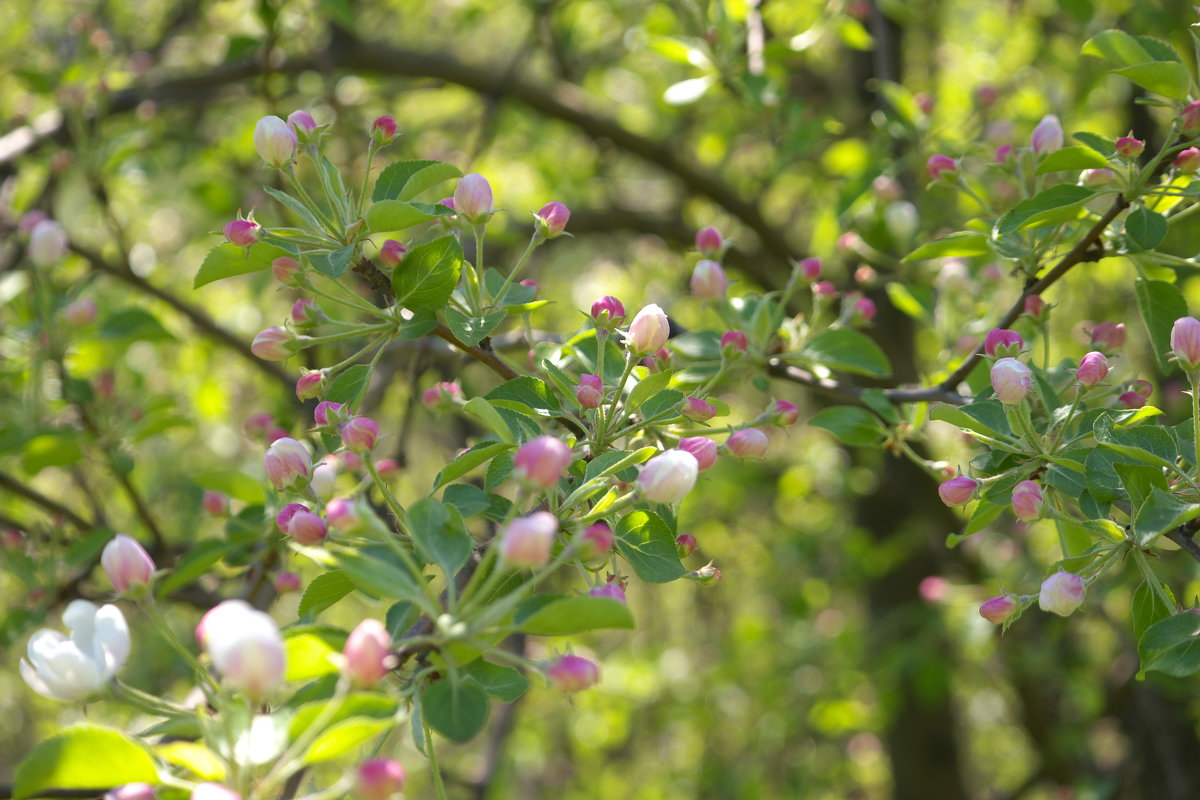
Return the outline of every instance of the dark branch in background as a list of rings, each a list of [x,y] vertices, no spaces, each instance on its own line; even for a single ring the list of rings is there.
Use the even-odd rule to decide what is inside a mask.
[[[81,530],[88,530],[93,526],[86,520],[68,508],[5,473],[0,473],[0,487],[10,491],[41,507],[52,514],[60,516]]]
[[[1197,543],[1194,538],[1196,530],[1188,526],[1184,526],[1167,533],[1165,537],[1177,544],[1181,549],[1198,562],[1200,562],[1200,544]]]
[[[807,370],[793,365],[789,365],[779,358],[771,358],[767,364],[767,372],[775,377],[805,386],[829,397],[850,402],[861,402],[861,396],[868,388],[831,379],[818,377]],[[970,399],[952,390],[938,386],[932,387],[897,388],[881,390],[891,402],[897,404],[921,402],[939,402],[955,405],[963,405],[969,403]]]
[[[62,789],[56,788],[43,789],[37,794],[37,798],[45,798],[49,800],[100,800],[111,788]],[[11,784],[0,784],[0,800],[12,800],[14,788]]]

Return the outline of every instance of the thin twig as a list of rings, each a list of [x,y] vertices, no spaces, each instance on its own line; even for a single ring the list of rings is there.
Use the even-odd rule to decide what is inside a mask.
[[[73,511],[13,477],[4,473],[0,473],[0,487],[7,489],[37,505],[55,515],[60,516],[81,530],[89,530],[93,525]]]

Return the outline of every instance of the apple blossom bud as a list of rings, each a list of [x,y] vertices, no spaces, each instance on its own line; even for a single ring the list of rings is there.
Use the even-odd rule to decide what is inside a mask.
[[[1039,322],[1045,320],[1048,314],[1049,309],[1043,298],[1039,295],[1030,295],[1025,298],[1024,303],[1024,314]]]
[[[1136,409],[1144,407],[1147,401],[1145,397],[1136,392],[1128,391],[1119,395],[1118,402],[1123,408],[1130,409]]]
[[[772,424],[782,427],[786,427],[795,424],[798,420],[800,412],[799,407],[790,402],[782,400],[774,400],[768,411]]]
[[[406,775],[404,768],[399,762],[390,759],[378,758],[365,762],[359,766],[357,773],[356,790],[354,797],[360,800],[388,800],[403,791]]]
[[[1017,604],[1009,595],[1001,595],[989,599],[980,605],[979,612],[983,618],[995,624],[1002,624],[1013,618],[1017,611]]]
[[[379,430],[377,423],[369,417],[359,416],[350,419],[341,429],[341,436],[344,446],[352,452],[363,454],[370,452],[374,447],[378,438]]]
[[[339,498],[330,499],[325,506],[326,520],[329,526],[340,532],[346,533],[356,529],[362,520],[353,502],[346,498]]]
[[[587,594],[591,596],[607,598],[617,601],[623,604],[627,604],[627,599],[624,589],[619,582],[615,581],[591,588]]]
[[[280,532],[286,535],[288,526],[293,516],[300,511],[309,511],[308,507],[299,503],[289,503],[282,508],[278,513],[276,517],[276,525]]]
[[[41,222],[50,219],[48,215],[39,209],[32,209],[22,215],[18,223],[18,232],[24,236],[29,236],[37,225]]]
[[[1193,173],[1200,169],[1200,148],[1194,147],[1190,147],[1178,153],[1173,162],[1173,167],[1183,173]]]
[[[312,470],[311,456],[303,444],[289,437],[282,437],[271,444],[264,457],[264,468],[268,478],[277,490],[302,486],[309,480]]]
[[[493,195],[490,185],[484,177],[477,173],[470,173],[459,180],[454,193],[454,207],[459,215],[474,224],[486,222],[494,212]]]
[[[298,399],[302,401],[319,397],[322,391],[324,382],[324,375],[321,371],[307,373],[298,379],[295,386],[295,393]]]
[[[817,298],[832,298],[837,296],[838,292],[836,287],[831,281],[820,281],[812,285],[812,291]]]
[[[652,502],[668,504],[679,501],[694,487],[699,471],[698,459],[690,453],[684,450],[675,449],[665,451],[649,460],[642,468],[637,479],[637,487],[642,497]]]
[[[875,303],[870,299],[859,295],[854,298],[852,305],[852,314],[854,321],[862,323],[868,323],[872,321],[876,315],[877,311]]]
[[[289,436],[289,432],[279,427],[272,427],[266,434],[264,438],[268,445],[272,444],[282,438],[285,438]]]
[[[449,382],[440,382],[423,392],[422,397],[423,405],[427,408],[450,408],[463,397],[461,386],[455,381]]]
[[[318,403],[314,410],[314,420],[315,426],[321,428],[339,425],[347,419],[343,404],[330,401],[323,401]]]
[[[693,553],[697,547],[698,543],[695,537],[689,534],[682,534],[676,537],[675,542],[676,548],[680,558],[685,558]]]
[[[381,262],[387,266],[394,267],[402,262],[407,252],[407,248],[402,242],[392,239],[388,239],[382,245],[379,256]]]
[[[256,610],[242,600],[226,600],[205,614],[196,630],[197,638],[208,653],[214,666],[230,685],[255,697],[260,697],[278,686],[283,680],[286,662],[283,642],[277,626],[268,614]]]
[[[733,455],[743,458],[761,459],[765,455],[770,441],[764,432],[756,428],[746,428],[736,432],[726,440],[725,446]]]
[[[646,357],[641,360],[641,364],[653,373],[659,372],[670,364],[671,353],[667,348],[661,347],[651,355]]]
[[[535,225],[538,231],[547,239],[551,239],[561,235],[564,231],[570,216],[570,211],[566,205],[557,201],[553,201],[543,206],[535,215]]]
[[[129,783],[114,789],[108,792],[104,795],[103,800],[155,800],[155,795],[153,785],[146,783]]]
[[[1200,131],[1200,100],[1189,103],[1180,113],[1180,119],[1182,123],[1182,132],[1192,134]]]
[[[309,488],[316,497],[323,501],[330,499],[336,491],[336,472],[331,463],[321,463],[314,467],[310,481]]]
[[[611,527],[605,521],[598,521],[588,526],[580,535],[580,553],[583,558],[587,559],[605,556],[611,551],[614,541],[614,537]]]
[[[101,563],[118,594],[126,594],[132,589],[137,589],[147,586],[152,581],[156,566],[149,554],[135,539],[123,534],[118,534],[104,548],[101,557]]]
[[[345,672],[355,684],[361,687],[370,687],[375,685],[389,673],[390,669],[392,637],[385,626],[375,619],[366,619],[359,623],[350,634],[346,641],[343,653],[345,660]]]
[[[692,294],[701,300],[710,301],[719,299],[725,296],[729,283],[723,270],[718,262],[706,259],[698,262],[693,272],[690,283]]]
[[[1013,160],[1014,146],[1007,144],[997,147],[994,154],[994,161],[998,164],[1006,164]]]
[[[272,272],[277,281],[285,285],[294,285],[298,274],[300,273],[300,266],[296,259],[286,256],[282,256],[272,260]]]
[[[748,347],[748,339],[745,333],[740,330],[731,330],[723,333],[720,340],[720,346],[723,357],[727,359],[736,358],[746,351]]]
[[[267,432],[271,430],[274,425],[273,417],[268,413],[264,412],[261,412],[250,415],[245,421],[243,427],[243,433],[247,436],[253,438],[261,438],[266,436]]]
[[[631,351],[636,354],[648,354],[653,353],[663,346],[668,339],[670,330],[667,316],[657,304],[650,304],[640,310],[631,323],[626,338],[626,344]]]
[[[983,107],[990,107],[996,103],[999,98],[999,90],[994,86],[988,84],[984,84],[976,88],[975,93],[975,99],[978,104]]]
[[[678,445],[678,449],[688,452],[696,459],[699,471],[705,471],[715,463],[718,455],[718,446],[714,440],[701,436],[681,439]]]
[[[272,581],[275,592],[280,595],[298,592],[301,587],[301,579],[296,573],[285,571],[275,574]]]
[[[913,96],[913,100],[918,109],[926,116],[931,115],[935,109],[936,103],[935,99],[929,94],[925,92],[918,92]]]
[[[1175,358],[1187,373],[1193,373],[1200,370],[1200,322],[1192,317],[1183,317],[1174,322],[1170,340]]]
[[[714,567],[711,563],[695,571],[687,574],[684,577],[697,582],[703,585],[711,585],[720,582],[723,576],[720,570]]]
[[[376,471],[383,477],[389,477],[399,474],[400,470],[400,465],[395,459],[389,458],[383,458],[376,461]],[[348,462],[347,469],[350,469]]]
[[[940,483],[937,491],[943,503],[948,506],[958,506],[967,504],[973,499],[979,483],[969,477],[960,475]]]
[[[598,665],[589,660],[575,655],[567,655],[560,658],[546,670],[547,678],[558,688],[564,692],[571,693],[579,692],[598,683],[600,678]]]
[[[681,401],[679,411],[685,417],[694,421],[701,422],[709,420],[717,414],[717,407],[698,398],[691,397]]]
[[[1016,485],[1012,493],[1012,504],[1015,515],[1022,521],[1031,522],[1039,519],[1044,500],[1042,490],[1035,482],[1028,480],[1023,480]]]
[[[513,461],[514,473],[517,479],[535,488],[552,489],[562,477],[572,460],[572,452],[570,447],[560,440],[551,436],[541,436],[526,442],[518,449]]]
[[[1077,381],[1085,387],[1089,388],[1102,381],[1109,371],[1108,361],[1104,354],[1097,351],[1091,351],[1082,358],[1076,374]]]
[[[1130,385],[1129,389],[1134,392],[1145,398],[1149,398],[1153,392],[1153,386],[1148,380],[1136,380]]]
[[[283,119],[276,116],[265,116],[258,121],[255,127],[253,138],[254,146],[259,156],[269,165],[276,168],[287,167],[292,161],[298,141],[296,134]]]
[[[1018,332],[1007,329],[992,329],[986,334],[984,342],[984,350],[987,355],[994,358],[1018,355],[1023,347],[1023,340]]]
[[[63,228],[56,222],[50,219],[43,219],[35,224],[31,231],[27,252],[31,261],[35,266],[44,268],[57,265],[67,254],[69,244],[67,236]]]
[[[1003,403],[1007,405],[1014,405],[1022,402],[1030,389],[1032,373],[1028,367],[1015,358],[1007,357],[998,360],[993,366],[990,373],[991,383],[996,397]]]
[[[871,266],[865,264],[861,264],[856,267],[853,277],[856,283],[863,285],[868,285],[874,283],[878,275],[877,271]],[[861,296],[856,294],[855,296]]]
[[[1131,135],[1127,135],[1116,140],[1115,145],[1116,152],[1125,159],[1133,159],[1140,155],[1143,151],[1145,146],[1145,141],[1135,138]]]
[[[1084,187],[1095,188],[1106,186],[1114,183],[1116,179],[1116,174],[1113,170],[1104,168],[1082,170],[1080,177],[1080,182]]]
[[[595,301],[592,305],[590,311],[591,316],[595,323],[597,328],[612,329],[625,320],[626,312],[622,304],[617,298],[610,296],[604,296]]]
[[[307,144],[315,141],[318,127],[312,115],[307,110],[295,110],[287,118],[287,123],[299,143]]]
[[[884,203],[890,203],[901,199],[904,194],[902,185],[894,178],[888,175],[879,175],[872,181],[871,189],[876,199]]]
[[[296,300],[290,311],[290,317],[294,325],[301,327],[313,326],[319,321],[320,313],[315,304],[312,300],[305,298]]]
[[[533,289],[535,298],[540,289],[540,285],[537,281],[530,279],[524,279],[519,282],[519,285]]]
[[[1064,134],[1059,118],[1053,114],[1046,114],[1031,134],[1031,147],[1036,154],[1042,155],[1059,150],[1063,147]]]
[[[251,344],[251,351],[259,358],[270,361],[279,361],[288,359],[298,351],[298,342],[294,334],[282,326],[272,326],[257,334]]]
[[[385,146],[391,142],[397,135],[398,127],[397,121],[391,115],[382,115],[373,120],[370,130],[370,135],[375,144],[380,147]]]
[[[719,259],[725,250],[726,242],[719,230],[711,226],[699,230],[695,237],[695,248],[707,259]]]
[[[63,317],[68,324],[77,327],[87,326],[93,322],[97,315],[97,305],[94,299],[85,296],[69,304],[62,309]]]
[[[1086,591],[1086,586],[1082,578],[1072,573],[1061,570],[1045,579],[1041,586],[1038,600],[1040,609],[1062,616],[1068,616],[1082,604]]]
[[[576,393],[576,398],[581,407],[588,409],[598,408],[602,402],[604,393],[602,380],[599,376],[590,374],[581,374]]]
[[[242,800],[242,796],[236,792],[220,784],[214,783],[202,783],[195,786],[192,790],[189,800]]]
[[[213,516],[221,516],[228,512],[228,498],[223,493],[216,491],[207,491],[203,493],[202,505],[205,511]]]
[[[326,523],[321,517],[309,511],[301,509],[294,512],[287,524],[287,535],[304,545],[314,545],[321,541],[327,536],[328,530]]]
[[[1123,323],[1107,322],[1101,322],[1094,327],[1090,334],[1091,344],[1106,353],[1112,353],[1120,350],[1126,342],[1126,328]]]
[[[238,246],[248,247],[256,243],[263,236],[263,229],[256,221],[248,219],[235,219],[226,224],[223,229],[223,233],[228,241]]]
[[[816,281],[821,275],[822,264],[819,258],[812,257],[802,260],[799,265],[801,273],[805,280],[812,281]]]
[[[499,544],[500,553],[506,563],[517,568],[542,566],[549,561],[554,538],[559,528],[558,520],[549,512],[539,511],[524,517],[520,517],[512,521],[501,531]]]
[[[927,171],[933,181],[939,181],[945,178],[951,178],[957,176],[959,168],[957,161],[950,157],[942,154],[935,154],[928,159],[926,165]]]

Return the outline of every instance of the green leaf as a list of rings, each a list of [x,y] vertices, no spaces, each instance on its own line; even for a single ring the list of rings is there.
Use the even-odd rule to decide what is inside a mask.
[[[1116,150],[1114,141],[1103,136],[1090,132],[1083,131],[1074,133],[1073,137],[1107,158],[1113,156]]]
[[[370,376],[370,366],[363,364],[358,364],[350,367],[337,376],[325,394],[325,400],[353,406],[366,389]]]
[[[1139,252],[1156,248],[1162,243],[1166,236],[1168,229],[1168,222],[1162,214],[1152,211],[1143,206],[1139,206],[1128,215],[1125,225],[1126,239],[1130,252]]]
[[[259,242],[245,248],[226,242],[215,246],[206,256],[194,280],[193,288],[197,288],[221,279],[261,271],[268,269],[275,258],[293,255],[286,250],[265,242]]]
[[[890,302],[895,307],[913,319],[922,320],[928,320],[932,313],[933,296],[923,287],[911,287],[895,280],[886,284],[885,288]],[[923,298],[918,298],[918,294],[922,294]]]
[[[509,381],[496,387],[484,397],[494,403],[507,400],[519,403],[538,412],[540,416],[555,416],[562,411],[557,397],[543,381],[529,376],[524,376]]]
[[[78,724],[65,729],[37,745],[16,767],[13,782],[13,797],[17,800],[39,797],[47,789],[96,789],[98,795],[106,788],[134,782],[159,783],[158,772],[150,753],[138,742],[115,729],[89,724]]]
[[[1152,350],[1159,370],[1165,374],[1170,374],[1176,370],[1175,362],[1168,359],[1171,352],[1170,336],[1175,320],[1188,315],[1188,306],[1179,289],[1171,283],[1138,277],[1135,281],[1135,292],[1140,312],[1150,337]]]
[[[461,673],[475,681],[492,697],[504,702],[514,702],[522,696],[530,686],[530,682],[516,668],[498,665],[479,659],[467,666]]]
[[[809,425],[830,431],[833,435],[846,444],[857,446],[878,444],[887,434],[876,416],[865,409],[854,406],[837,406],[824,409],[809,421]]]
[[[359,717],[353,717],[341,721],[321,733],[304,754],[302,762],[306,764],[312,764],[337,758],[364,744],[393,725],[393,721]]]
[[[646,400],[668,388],[673,374],[672,370],[665,370],[661,372],[647,374],[644,378],[638,381],[628,395],[625,402],[625,412],[631,414],[636,412]]]
[[[1140,64],[1154,60],[1154,56],[1134,37],[1120,30],[1110,29],[1095,35],[1084,44],[1081,50],[1082,54],[1104,59],[1117,66],[1130,66]]]
[[[823,330],[805,342],[795,353],[799,358],[824,365],[830,368],[875,377],[888,377],[891,373],[891,368],[886,356],[875,342],[859,331],[847,328],[838,328]]]
[[[1110,70],[1127,78],[1134,83],[1150,91],[1175,100],[1184,100],[1188,97],[1191,81],[1188,71],[1182,64],[1168,61],[1154,61]]]
[[[1132,603],[1132,626],[1135,639],[1141,639],[1147,629],[1156,623],[1171,616],[1173,610],[1166,606],[1160,596],[1148,582],[1142,582],[1135,591]],[[1170,594],[1170,589],[1164,585],[1164,589]]]
[[[1175,441],[1166,429],[1155,425],[1143,425],[1130,428],[1115,428],[1110,417],[1100,416],[1093,425],[1093,435],[1099,444],[1142,462],[1170,469],[1174,464],[1177,454]]]
[[[448,485],[443,495],[444,502],[455,507],[461,516],[465,518],[478,514],[487,510],[492,504],[492,496],[476,486],[463,483]]]
[[[457,457],[438,474],[434,484],[435,490],[465,475],[478,466],[488,461],[497,455],[513,448],[513,444],[508,442],[484,441],[470,448]]]
[[[641,404],[641,415],[643,419],[653,419],[675,410],[684,399],[683,393],[672,388],[654,395]],[[663,424],[678,416],[677,414],[672,414],[659,421],[657,424]]]
[[[1150,626],[1139,640],[1138,647],[1142,670],[1154,670],[1178,677],[1187,677],[1200,671],[1200,614],[1184,612],[1166,618]]]
[[[1148,547],[1162,534],[1200,516],[1200,504],[1188,503],[1171,493],[1153,486],[1150,491],[1150,496],[1136,512],[1133,520],[1132,533],[1139,546]]]
[[[422,714],[432,728],[453,741],[466,743],[482,729],[488,715],[489,707],[487,692],[470,678],[455,685],[450,679],[443,679],[427,687],[421,696]]]
[[[903,258],[904,262],[922,259],[984,255],[989,254],[988,237],[984,234],[968,231],[961,231],[921,245]]]
[[[115,311],[107,315],[100,324],[98,333],[101,339],[131,341],[173,341],[177,338],[170,333],[154,315],[144,308],[131,307]]]
[[[426,496],[408,507],[408,519],[410,532],[421,556],[427,561],[437,563],[443,570],[448,579],[452,579],[455,572],[467,562],[474,542],[467,532],[457,509]]]
[[[481,317],[469,317],[454,309],[446,309],[446,321],[447,325],[459,340],[469,346],[474,346],[491,334],[501,325],[508,316],[505,310],[493,311]]]
[[[442,182],[462,176],[461,171],[452,164],[431,160],[411,160],[392,163],[382,171],[376,181],[372,195],[372,201],[376,203],[386,200],[407,200]]]
[[[355,250],[355,245],[349,245],[332,251],[313,251],[305,254],[309,261],[318,272],[335,279],[341,276],[349,265]]]
[[[455,236],[445,236],[415,247],[410,250],[402,263],[395,268],[392,278],[393,287],[398,303],[411,309],[426,309],[435,311],[445,306],[459,279],[463,257],[461,246]]]
[[[930,414],[931,419],[943,421],[964,429],[974,431],[993,438],[1007,438],[1013,435],[1002,404],[996,400],[986,400],[959,407],[944,405],[935,407]]]
[[[334,560],[356,587],[375,596],[413,601],[424,596],[417,581],[421,578],[415,576],[404,566],[384,559],[378,550],[365,549],[361,551],[341,550],[330,553]]]
[[[414,340],[421,338],[431,332],[438,324],[434,313],[427,310],[420,310],[413,312],[412,318],[401,323],[396,330],[400,339]]]
[[[1035,173],[1039,175],[1061,171],[1075,171],[1105,167],[1109,164],[1107,158],[1094,150],[1087,147],[1069,146],[1048,154],[1040,161]]]
[[[336,569],[317,576],[307,586],[301,598],[297,613],[299,617],[314,616],[331,607],[353,591],[354,585],[344,572]]]
[[[22,467],[27,474],[33,475],[48,467],[67,466],[77,463],[83,456],[79,433],[74,431],[65,431],[37,435],[25,442],[22,453]]]
[[[1069,220],[1077,216],[1078,209],[1095,194],[1093,190],[1074,185],[1061,184],[1049,188],[1030,198],[1020,202],[995,222],[995,233],[998,238],[1021,229],[1056,222]]]
[[[189,548],[169,575],[159,581],[155,587],[156,595],[162,598],[202,577],[233,547],[231,543],[222,539],[208,539],[196,543]]]
[[[453,210],[446,206],[402,202],[398,200],[386,200],[373,204],[368,210],[365,216],[368,230],[374,233],[400,231],[421,223],[451,214]]]
[[[285,680],[292,682],[305,682],[338,672],[338,666],[329,658],[339,654],[344,643],[344,633],[341,637],[341,646],[333,646],[329,637],[315,631],[288,634],[284,642],[286,671]]]
[[[515,444],[516,438],[513,431],[494,406],[484,398],[476,396],[467,401],[463,408],[464,412],[476,417],[489,429],[508,444]]]
[[[618,550],[629,562],[640,578],[652,583],[666,583],[682,577],[686,572],[680,561],[671,529],[657,514],[639,510],[625,515],[619,522],[614,534]]]
[[[288,742],[294,742],[318,719],[325,718],[330,726],[351,718],[372,718],[378,720],[391,718],[397,710],[397,701],[381,693],[371,692],[351,692],[341,701],[326,698],[306,703],[298,708],[289,725],[288,732]]]
[[[162,759],[172,764],[183,767],[199,777],[207,780],[220,781],[226,776],[225,767],[219,756],[211,750],[198,742],[182,741],[172,741],[164,744],[154,745],[154,752]]]
[[[626,604],[612,598],[587,595],[559,596],[542,594],[528,598],[516,611],[514,621],[523,632],[534,635],[552,636],[569,635],[597,629],[633,629],[635,625],[633,617]]]
[[[321,231],[323,226],[310,210],[299,200],[286,193],[267,186],[262,186],[265,192],[290,210],[304,222],[309,231]]]
[[[1157,487],[1165,491],[1168,487],[1161,469],[1150,465],[1118,463],[1113,466],[1130,500],[1131,507],[1138,510],[1151,496],[1153,488]]]

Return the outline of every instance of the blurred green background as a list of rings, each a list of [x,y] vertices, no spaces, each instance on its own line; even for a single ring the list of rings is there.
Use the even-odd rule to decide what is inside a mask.
[[[262,364],[247,354],[254,332],[282,321],[295,297],[263,273],[191,289],[196,270],[224,222],[251,208],[266,225],[286,218],[259,187],[278,179],[257,160],[250,138],[257,118],[304,108],[332,126],[331,158],[361,176],[369,120],[389,112],[405,132],[387,158],[439,158],[488,176],[503,210],[491,243],[501,264],[521,252],[534,210],[553,198],[572,207],[572,237],[541,249],[527,272],[555,304],[533,315],[538,330],[571,331],[596,296],[615,294],[632,310],[656,301],[687,327],[713,326],[687,292],[693,230],[713,223],[736,241],[728,262],[739,292],[782,287],[792,258],[821,256],[827,276],[845,290],[858,283],[881,307],[872,334],[889,351],[900,381],[937,380],[966,335],[980,336],[1019,293],[1019,280],[981,263],[898,262],[919,240],[960,226],[979,209],[943,189],[925,189],[924,160],[935,151],[961,157],[1001,206],[1010,201],[985,168],[996,145],[1023,144],[1042,114],[1057,113],[1070,130],[1160,139],[1165,118],[1078,50],[1089,36],[1111,26],[1164,38],[1190,54],[1191,4],[1087,0],[809,2],[805,0],[259,0],[7,0],[0,35],[0,227],[0,494],[0,525],[28,534],[0,555],[0,783],[37,739],[82,714],[34,696],[16,673],[31,628],[57,622],[65,599],[105,597],[104,577],[83,570],[110,534],[86,536],[15,485],[36,490],[97,526],[147,537],[148,516],[177,551],[223,530],[199,505],[204,488],[234,489],[236,510],[261,502],[261,445],[241,433],[247,416],[264,410],[297,433],[305,419],[290,390],[298,364]],[[765,463],[720,463],[684,505],[679,525],[701,541],[692,569],[712,558],[725,576],[719,585],[632,586],[637,631],[577,639],[602,662],[602,686],[571,698],[538,687],[510,709],[494,708],[491,727],[477,742],[444,752],[454,798],[1196,798],[1200,793],[1195,694],[1183,680],[1140,679],[1128,621],[1131,584],[1114,573],[1069,621],[1032,612],[1004,636],[975,614],[979,602],[1002,587],[1029,593],[1057,555],[1054,529],[1004,519],[951,551],[943,543],[963,523],[939,502],[930,478],[885,452],[846,450],[823,431],[799,426],[776,435]],[[399,495],[416,495],[475,429],[418,403],[421,389],[457,377],[472,394],[495,384],[486,370],[436,347],[392,350],[367,401],[404,468]],[[1156,377],[1130,296],[1131,266],[1111,259],[1079,271],[1050,294],[1054,354],[1079,357],[1085,320],[1129,323],[1123,370],[1155,381],[1157,403],[1181,420],[1180,387]],[[78,250],[58,269],[33,281],[23,265],[17,220],[36,207],[63,223]],[[136,619],[135,655],[124,677],[141,688],[179,694],[172,657]],[[172,612],[185,634],[210,598],[238,593],[248,577],[233,569],[205,578]],[[779,383],[725,394],[736,415],[754,416],[772,396],[797,402],[810,417],[826,400]],[[99,321],[75,331],[42,323],[79,296],[96,299]],[[965,466],[968,452],[951,429],[931,429],[928,453]],[[1187,600],[1200,594],[1190,565],[1168,554],[1163,567]],[[423,759],[396,737],[417,798],[429,794]],[[47,378],[46,342],[62,351],[72,382]],[[344,625],[380,610],[341,604],[327,618]],[[1200,237],[1173,230],[1177,252],[1196,253]],[[295,619],[294,595],[274,603],[281,623]],[[82,424],[69,399],[83,398],[97,429]],[[124,481],[148,500],[141,513],[130,505]],[[121,719],[101,703],[92,718]],[[529,641],[531,655],[560,644]],[[340,360],[326,349],[311,364]]]

